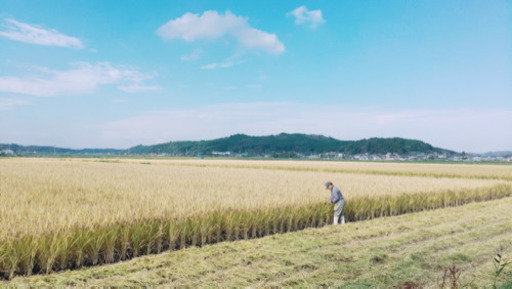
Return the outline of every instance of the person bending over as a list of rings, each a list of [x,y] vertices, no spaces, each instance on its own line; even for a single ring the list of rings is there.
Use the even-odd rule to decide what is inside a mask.
[[[335,205],[334,206],[334,217],[333,224],[337,226],[339,219],[341,223],[341,224],[345,224],[344,210],[345,202],[340,190],[338,187],[334,186],[332,182],[329,181],[325,183],[325,185],[327,190],[331,191],[330,202]]]

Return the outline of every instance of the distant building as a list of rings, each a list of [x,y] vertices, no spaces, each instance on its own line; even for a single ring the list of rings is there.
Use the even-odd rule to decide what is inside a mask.
[[[228,151],[224,152],[212,151],[212,156],[230,156],[231,154],[232,153]]]
[[[13,151],[9,149],[5,149],[0,151],[0,155],[14,155],[14,151]]]

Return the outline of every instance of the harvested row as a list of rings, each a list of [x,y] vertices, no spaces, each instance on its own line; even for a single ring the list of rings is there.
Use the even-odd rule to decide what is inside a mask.
[[[5,279],[17,275],[56,271],[118,261],[141,255],[229,240],[257,238],[265,235],[324,225],[330,219],[332,206],[324,204],[329,194],[323,190],[322,183],[327,179],[341,183],[348,201],[346,216],[349,221],[369,219],[505,197],[512,195],[512,184],[502,181],[434,179],[411,177],[369,176],[310,172],[296,172],[261,170],[241,170],[225,168],[169,167],[134,164],[90,163],[50,161],[28,164],[11,160],[0,164],[1,231],[0,250],[0,273]]]

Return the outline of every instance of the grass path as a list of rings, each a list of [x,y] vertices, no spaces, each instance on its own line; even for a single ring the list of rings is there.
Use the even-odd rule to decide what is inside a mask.
[[[454,265],[461,271],[458,283],[482,287],[492,285],[494,281],[494,270],[492,259],[498,252],[511,261],[512,253],[512,197],[499,200],[469,204],[464,206],[351,223],[344,226],[333,226],[265,237],[261,239],[221,243],[201,248],[194,248],[137,258],[126,262],[52,274],[27,277],[17,277],[10,281],[0,282],[0,286],[12,286],[26,284],[41,286],[70,285],[75,286],[223,286],[344,286],[348,287],[401,285],[407,282],[424,286],[441,285],[444,270]],[[499,285],[512,280],[512,267],[507,267],[498,280]]]

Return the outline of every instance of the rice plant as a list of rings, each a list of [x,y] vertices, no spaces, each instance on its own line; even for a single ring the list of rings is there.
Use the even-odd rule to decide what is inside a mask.
[[[183,166],[149,166],[138,163],[106,163],[35,159],[8,159],[0,161],[0,275],[4,278],[11,278],[16,275],[28,275],[109,263],[163,251],[227,241],[255,238],[271,234],[300,230],[309,227],[323,226],[329,222],[332,214],[332,206],[324,203],[328,196],[321,184],[328,178],[341,187],[347,201],[346,216],[349,221],[363,220],[505,197],[512,195],[512,183],[501,180],[457,179],[401,176],[344,174],[330,172],[273,170]]]

